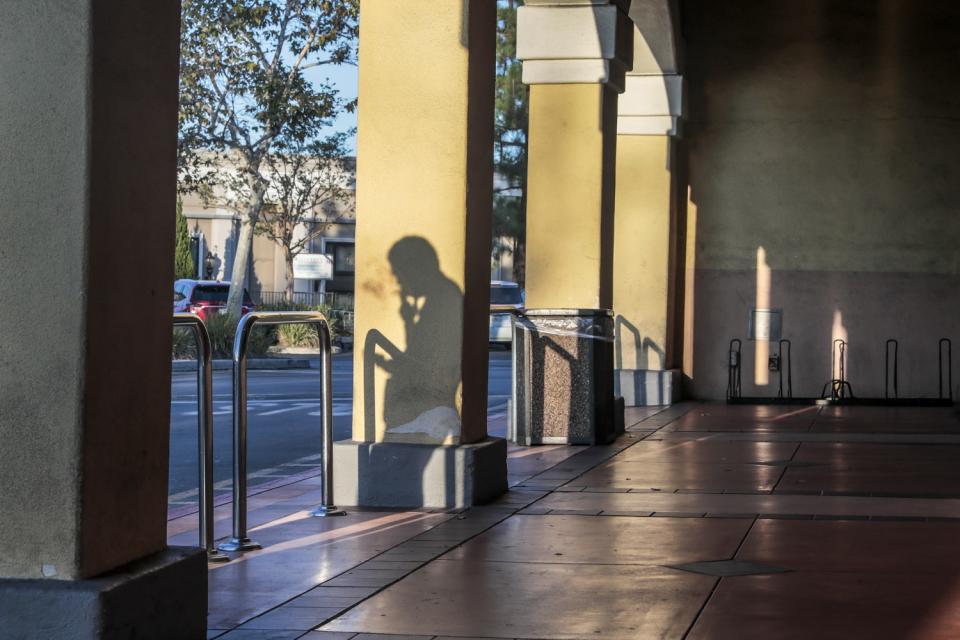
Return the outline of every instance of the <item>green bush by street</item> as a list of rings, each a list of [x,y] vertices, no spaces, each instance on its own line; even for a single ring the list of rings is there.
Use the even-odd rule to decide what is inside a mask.
[[[205,323],[210,337],[212,354],[213,359],[232,359],[233,344],[236,332],[237,320],[225,314],[214,314],[207,319]],[[277,342],[277,327],[265,326],[255,327],[249,338],[248,355],[253,356],[262,356],[266,354],[269,348]],[[191,330],[184,327],[174,328],[173,348],[172,359],[196,359],[195,339]]]

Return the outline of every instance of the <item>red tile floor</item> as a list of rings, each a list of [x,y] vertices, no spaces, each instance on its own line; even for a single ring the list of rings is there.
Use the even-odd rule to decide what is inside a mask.
[[[566,639],[703,638],[960,638],[960,457],[960,415],[953,409],[768,407],[686,404],[667,409],[628,409],[628,433],[611,446],[510,448],[510,492],[493,504],[458,513],[352,510],[346,518],[310,519],[306,511],[320,499],[316,478],[254,496],[250,502],[251,535],[265,547],[210,568],[209,637],[236,640],[294,639],[337,640],[480,638]],[[196,538],[195,520],[189,515],[170,522],[171,544],[191,544]],[[218,509],[218,533],[228,533],[227,505]]]

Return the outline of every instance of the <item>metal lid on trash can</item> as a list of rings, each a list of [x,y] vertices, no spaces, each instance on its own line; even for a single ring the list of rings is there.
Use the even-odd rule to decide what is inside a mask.
[[[528,309],[524,310],[524,315],[536,317],[612,317],[612,310],[608,309],[593,309],[589,308],[573,309]]]

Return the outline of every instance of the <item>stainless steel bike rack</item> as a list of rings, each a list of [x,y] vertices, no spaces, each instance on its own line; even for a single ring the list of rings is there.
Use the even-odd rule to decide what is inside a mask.
[[[885,376],[884,399],[890,399],[890,375],[891,369],[890,362],[891,346],[893,347],[892,351],[893,355],[893,365],[892,369],[893,375],[893,399],[899,399],[898,382],[898,356],[899,344],[897,339],[888,339],[885,344]]]
[[[320,363],[321,391],[322,461],[323,471],[322,504],[310,513],[316,517],[341,516],[347,514],[335,506],[333,500],[332,433],[332,372],[330,331],[328,322],[324,314],[317,312],[250,312],[242,317],[238,325],[233,347],[233,530],[231,539],[219,545],[219,550],[233,552],[262,548],[247,536],[247,354],[249,336],[256,325],[311,324],[317,328],[321,352]]]
[[[740,339],[735,338],[730,341],[728,349],[728,369],[727,400],[742,398],[741,381],[741,353],[742,343]]]
[[[778,376],[779,380],[778,385],[778,399],[793,399],[792,388],[792,342],[788,339],[781,339],[778,343],[778,353],[779,369]],[[783,377],[783,372],[786,368],[787,376],[787,389],[786,396],[784,396]],[[783,348],[786,344],[786,350],[785,355]]]
[[[215,545],[214,527],[213,470],[214,457],[213,452],[213,420],[212,359],[210,338],[206,327],[198,316],[188,313],[177,313],[173,315],[173,327],[185,327],[191,329],[196,339],[198,360],[197,389],[198,404],[199,494],[199,529],[200,545],[206,550],[208,562],[227,562],[229,558],[218,551]]]

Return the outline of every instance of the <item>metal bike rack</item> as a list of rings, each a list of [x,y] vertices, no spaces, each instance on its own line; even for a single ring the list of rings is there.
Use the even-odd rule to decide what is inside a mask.
[[[899,347],[897,339],[888,339],[885,344],[885,380],[884,395],[885,399],[890,399],[890,347],[893,346],[893,398],[896,399],[899,397],[898,386],[898,353]]]
[[[312,511],[311,515],[316,517],[341,516],[347,514],[335,506],[333,500],[332,437],[332,376],[331,343],[329,324],[324,314],[317,312],[251,312],[240,318],[233,346],[233,530],[231,539],[219,545],[221,551],[241,551],[262,548],[247,536],[247,354],[249,338],[254,326],[260,325],[311,324],[317,328],[320,345],[321,408],[323,481],[322,490],[322,505]]]
[[[730,340],[728,354],[728,374],[727,399],[737,399],[742,396],[741,385],[741,350],[742,344],[741,339],[734,339]]]
[[[846,377],[845,370],[845,366],[847,342],[842,339],[835,339],[832,344],[831,361],[831,381],[825,384],[822,391],[821,398],[825,399],[828,397],[827,390],[830,390],[829,398],[834,401],[854,398],[852,387]]]
[[[212,359],[210,338],[206,327],[198,316],[188,313],[177,313],[173,315],[173,327],[185,327],[191,329],[196,339],[198,358],[197,393],[198,401],[199,490],[199,527],[200,545],[206,550],[208,562],[227,562],[229,558],[218,551],[215,545],[214,528],[213,468],[214,464],[213,443]]]
[[[944,400],[953,401],[952,362],[952,341],[948,338],[941,338],[938,345],[939,380],[938,395],[939,399]],[[944,378],[943,374],[944,370],[944,346],[946,346],[947,376],[947,395],[944,394]]]
[[[778,399],[783,399],[785,396],[788,400],[793,398],[792,387],[792,342],[788,339],[781,339],[778,343],[778,359],[780,364],[779,373]],[[787,392],[784,397],[783,376],[783,371],[785,368],[787,372]],[[783,348],[786,344],[786,358],[784,358],[784,353]]]

